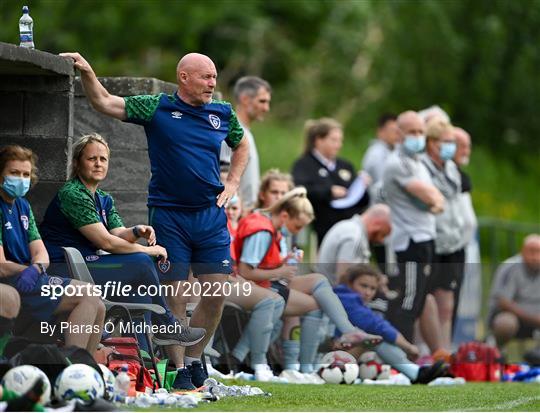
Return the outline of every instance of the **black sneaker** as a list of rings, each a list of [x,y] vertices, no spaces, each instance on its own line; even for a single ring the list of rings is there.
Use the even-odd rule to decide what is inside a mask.
[[[189,371],[191,376],[191,381],[196,388],[203,386],[204,382],[208,377],[208,376],[203,367],[200,361],[194,361],[190,366],[186,366]]]
[[[420,367],[417,379],[412,383],[419,384],[427,384],[433,380],[439,377],[444,377],[449,376],[449,366],[444,361],[440,360],[431,365],[428,365]]]
[[[181,326],[173,330],[176,332],[158,332],[153,335],[153,340],[155,344],[160,345],[172,345],[191,346],[196,344],[200,342],[204,337],[206,333],[206,330],[202,328],[191,327],[187,326]]]
[[[196,388],[192,382],[192,377],[189,368],[182,368],[176,372],[177,374],[172,386],[173,390],[195,390]]]

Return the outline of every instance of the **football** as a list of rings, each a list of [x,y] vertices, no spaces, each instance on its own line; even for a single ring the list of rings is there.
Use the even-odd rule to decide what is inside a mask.
[[[369,379],[372,380],[376,380],[389,379],[391,370],[390,366],[382,363],[382,362],[375,352],[370,351],[362,354],[359,359],[359,377],[363,380]]]
[[[84,364],[74,364],[67,367],[61,372],[56,381],[54,389],[56,397],[65,401],[76,398],[87,403],[104,396],[104,383],[102,378],[98,372],[93,368]]]
[[[37,367],[30,365],[21,365],[11,369],[3,376],[1,383],[3,387],[16,393],[21,395],[28,391],[35,383],[37,378],[42,377],[44,384],[43,393],[40,399],[40,404],[46,404],[50,401],[51,389],[51,385],[47,376]]]
[[[323,380],[327,383],[334,384],[353,384],[359,373],[359,367],[353,355],[343,351],[332,351],[334,352],[327,353],[321,360],[322,367],[319,369],[318,373]]]
[[[113,373],[104,365],[103,364],[99,364],[100,369],[101,369],[104,381],[105,387],[104,398],[107,400],[112,401],[114,397],[114,393],[115,377]]]

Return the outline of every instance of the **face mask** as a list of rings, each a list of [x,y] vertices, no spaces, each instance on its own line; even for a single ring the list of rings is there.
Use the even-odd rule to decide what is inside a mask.
[[[443,161],[451,160],[454,156],[456,151],[456,143],[452,142],[447,142],[441,144],[439,153],[440,157]]]
[[[28,191],[30,187],[30,178],[21,178],[13,176],[5,176],[3,181],[2,188],[10,197],[14,198],[23,197]]]
[[[286,226],[284,225],[281,229],[281,233],[283,237],[287,237],[291,235]]]
[[[424,150],[425,146],[426,139],[424,135],[418,135],[420,136],[412,135],[406,135],[403,142],[403,146],[408,153],[414,154],[422,152]]]

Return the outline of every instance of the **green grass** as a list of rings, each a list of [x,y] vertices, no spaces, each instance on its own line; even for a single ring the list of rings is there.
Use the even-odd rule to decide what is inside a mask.
[[[189,411],[355,411],[526,411],[540,411],[540,384],[490,383],[472,383],[460,386],[437,387],[421,386],[378,386],[356,385],[290,385],[259,383],[258,385],[265,391],[272,393],[271,397],[263,396],[232,398],[228,397],[213,403],[200,404],[198,408]]]

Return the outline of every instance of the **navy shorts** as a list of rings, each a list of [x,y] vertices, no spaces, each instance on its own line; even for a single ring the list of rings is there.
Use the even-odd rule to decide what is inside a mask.
[[[30,314],[31,318],[39,321],[50,322],[54,320],[56,310],[61,301],[61,297],[54,299],[48,294],[46,292],[42,293],[42,286],[51,285],[60,285],[65,287],[70,284],[72,280],[69,278],[45,275],[40,275],[34,287],[31,292],[23,294],[19,293],[21,301],[21,313]],[[16,277],[10,277],[5,283],[15,287],[15,283]]]
[[[224,208],[219,208],[216,204],[205,209],[194,211],[160,207],[151,207],[149,211],[149,221],[155,230],[158,244],[167,249],[169,264],[158,266],[161,281],[170,281],[187,280],[191,266],[194,276],[209,274],[232,274],[232,267],[230,253],[230,235],[227,228],[227,220]]]

